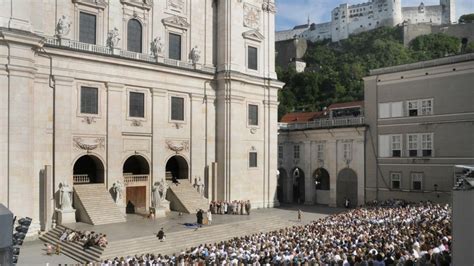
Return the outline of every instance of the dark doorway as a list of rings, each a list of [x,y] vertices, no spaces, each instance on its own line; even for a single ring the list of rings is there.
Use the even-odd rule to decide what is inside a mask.
[[[337,199],[336,199],[338,207],[344,207],[345,199],[349,199],[350,203],[350,207],[356,207],[358,203],[357,200],[358,191],[357,182],[357,174],[353,170],[349,168],[345,168],[339,172],[337,179],[337,184],[336,189]]]
[[[293,177],[292,175],[293,181],[293,202],[301,204],[305,202],[305,175],[302,169],[301,169],[297,167],[292,171]]]
[[[127,187],[126,190],[126,195],[127,203],[130,202],[133,204],[136,213],[145,213],[146,211],[146,186],[137,186],[135,187]]]
[[[323,168],[317,168],[313,174],[313,178],[316,183],[316,190],[330,190],[330,178],[329,174],[327,170]]]
[[[188,179],[188,165],[186,161],[183,157],[177,155],[172,157],[168,160],[168,161],[166,165],[166,179],[171,181],[172,177],[176,177],[178,179]]]
[[[148,161],[143,157],[139,155],[135,155],[130,157],[125,161],[125,162],[123,166],[123,174],[126,175],[147,175],[150,173]]]
[[[95,156],[91,155],[84,155],[75,162],[73,172],[74,184],[89,183],[104,183],[104,167],[100,159]]]
[[[279,202],[285,202],[285,194],[288,191],[287,186],[288,179],[286,170],[282,168],[280,168],[278,169],[279,173],[277,185],[277,198]]]

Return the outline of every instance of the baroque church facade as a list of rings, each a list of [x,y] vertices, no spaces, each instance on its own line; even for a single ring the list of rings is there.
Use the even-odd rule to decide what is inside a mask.
[[[124,184],[123,196],[114,201],[120,207],[130,201],[146,210],[151,204],[153,187],[156,182],[178,177],[184,184],[202,180],[207,200],[250,200],[253,208],[277,206],[277,92],[284,85],[277,80],[274,63],[275,23],[275,4],[273,0],[166,0],[62,0],[0,0],[0,21],[0,201],[19,217],[26,216],[33,218],[35,228],[48,227],[56,210],[60,210],[60,185],[74,187],[101,183],[106,195],[118,184]]]
[[[418,6],[408,7],[403,7],[400,0],[372,0],[367,2],[353,5],[345,3],[340,5],[332,10],[330,22],[315,24],[309,24],[297,26],[293,29],[276,32],[276,40],[280,41],[297,38],[303,38],[314,42],[321,40],[330,39],[335,42],[346,39],[352,34],[356,34],[385,26],[388,27],[393,27],[402,23],[417,24],[446,25],[456,23],[455,4],[455,0],[440,0],[439,5],[425,5],[422,1]]]

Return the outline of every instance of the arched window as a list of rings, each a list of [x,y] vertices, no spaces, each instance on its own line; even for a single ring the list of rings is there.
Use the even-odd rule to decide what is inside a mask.
[[[129,51],[141,53],[142,51],[142,26],[139,21],[135,19],[131,19],[128,23],[127,32],[127,50]]]

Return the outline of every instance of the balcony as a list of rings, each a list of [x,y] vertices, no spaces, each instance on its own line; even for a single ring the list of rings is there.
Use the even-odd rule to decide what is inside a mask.
[[[179,61],[161,57],[155,57],[151,54],[139,53],[117,49],[110,49],[109,47],[85,43],[73,40],[60,40],[55,37],[47,36],[43,36],[45,39],[45,46],[60,48],[64,48],[73,50],[103,55],[108,56],[112,56],[139,61],[175,67],[185,69],[202,71],[207,73],[214,74],[216,70],[215,67],[201,65],[200,63],[195,65],[191,63],[183,61]]]
[[[88,175],[86,174],[79,174],[77,175],[73,175],[73,183],[76,184],[88,184],[90,183],[90,179]]]
[[[312,121],[299,123],[300,122],[290,123],[278,123],[279,130],[297,130],[316,129],[329,128],[342,127],[365,126],[365,117],[361,116],[359,117],[353,117],[335,118],[317,119]]]
[[[148,181],[149,175],[140,175],[124,174],[124,182],[125,186],[129,186],[131,185],[145,182],[146,184]]]

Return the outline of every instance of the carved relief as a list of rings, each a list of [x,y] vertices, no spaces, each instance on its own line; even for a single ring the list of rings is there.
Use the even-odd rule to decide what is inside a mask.
[[[162,20],[163,24],[167,25],[168,26],[173,26],[179,28],[188,28],[190,25],[186,20],[185,18],[177,16],[173,16],[171,17],[165,18]]]
[[[185,151],[189,151],[189,141],[177,141],[167,140],[166,143],[166,145],[168,149],[177,153]]]
[[[259,9],[260,8],[255,7],[255,6],[244,3],[243,10],[244,8],[244,26],[250,28],[258,30],[260,27],[260,23],[261,13]]]
[[[162,41],[161,37],[156,37],[150,44],[150,50],[152,54],[155,57],[159,57],[157,56],[162,55],[164,47],[163,41]]]
[[[94,7],[96,7],[104,9],[108,4],[106,0],[73,0],[73,4],[74,3],[82,4]]]
[[[264,2],[262,5],[262,10],[266,12],[276,13],[276,7],[275,3],[269,2]]]
[[[109,31],[107,35],[107,39],[106,44],[108,48],[113,49],[118,46],[118,42],[120,41],[118,29],[115,27],[114,29]]]
[[[195,46],[194,49],[193,47],[190,53],[189,58],[194,65],[198,63],[200,59],[201,52],[199,48],[197,47],[199,46]]]
[[[101,137],[102,138],[94,138],[78,137],[74,137],[73,140],[73,146],[78,149],[82,150],[91,151],[97,149],[102,149],[104,148],[105,138]]]
[[[84,123],[91,124],[96,122],[96,118],[91,116],[85,116],[87,117],[83,117],[82,122]]]
[[[69,34],[70,30],[71,23],[67,17],[63,15],[58,21],[57,25],[56,26],[56,36],[60,39],[64,38],[65,37]]]
[[[251,128],[250,131],[251,134],[256,134],[257,133],[257,129],[255,128]]]
[[[184,0],[167,0],[168,8],[177,11],[182,11],[184,8]]]
[[[139,120],[135,120],[137,119],[133,120],[132,119],[131,126],[137,127],[141,127],[142,126],[142,122]]]

